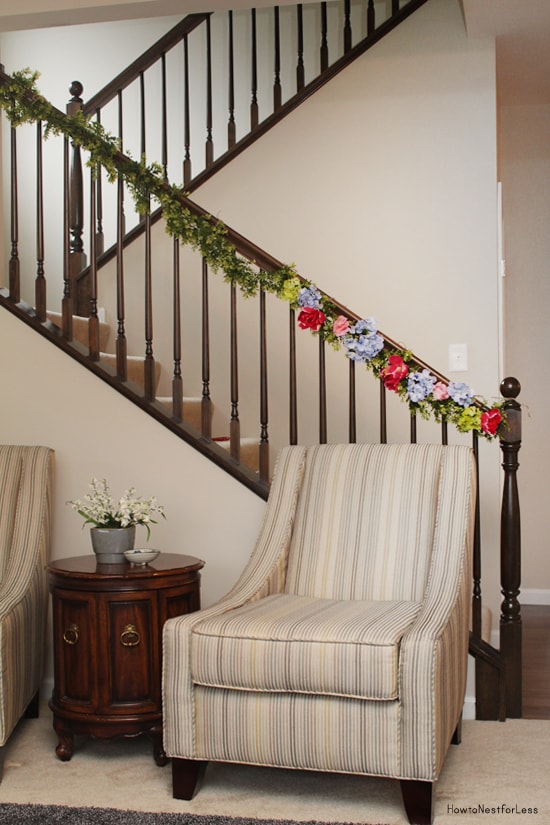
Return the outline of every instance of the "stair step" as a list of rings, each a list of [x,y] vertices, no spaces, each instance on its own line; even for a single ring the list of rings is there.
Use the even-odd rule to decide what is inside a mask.
[[[127,379],[144,389],[145,383],[144,367],[145,363],[142,356],[128,355],[126,359],[127,369]],[[111,353],[104,352],[100,352],[100,361],[111,366],[116,371],[116,355]],[[155,360],[154,364],[155,378],[153,393],[155,394],[160,380],[161,368],[161,364]]]
[[[199,397],[183,397],[183,419],[197,430],[201,431],[202,425],[201,423],[202,419],[202,399]],[[172,413],[173,409],[173,400],[171,396],[165,396],[161,397],[157,397],[156,400],[169,408]]]
[[[255,472],[259,472],[259,446],[257,438],[248,437],[240,439],[240,461]],[[230,441],[229,437],[221,437],[213,439],[218,445],[229,452],[230,448]]]
[[[81,316],[73,316],[73,339],[77,341],[85,347],[89,347],[88,325],[89,319]],[[108,347],[111,330],[109,324],[99,321],[100,351],[107,351]],[[62,327],[62,318],[61,313],[51,311],[47,311],[46,316],[49,321],[61,329]]]

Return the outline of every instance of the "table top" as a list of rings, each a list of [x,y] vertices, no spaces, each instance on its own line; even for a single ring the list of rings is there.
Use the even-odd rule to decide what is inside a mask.
[[[200,570],[204,565],[204,561],[194,556],[161,552],[155,560],[145,565],[132,565],[124,559],[120,564],[103,564],[99,563],[95,554],[52,560],[46,567],[51,574],[70,574],[71,578],[88,578],[95,574],[105,579],[124,580],[138,578],[152,578],[169,574],[191,573]]]

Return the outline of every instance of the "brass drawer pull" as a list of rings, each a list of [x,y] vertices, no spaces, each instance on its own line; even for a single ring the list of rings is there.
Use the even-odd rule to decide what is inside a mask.
[[[133,647],[139,645],[141,640],[141,637],[134,624],[127,624],[121,634],[120,639],[121,644],[126,647]]]
[[[79,640],[79,626],[73,622],[63,633],[63,639],[65,643],[72,646],[77,644]]]

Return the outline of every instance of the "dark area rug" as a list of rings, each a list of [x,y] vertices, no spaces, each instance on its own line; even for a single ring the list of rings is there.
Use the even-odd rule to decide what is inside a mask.
[[[297,823],[286,820],[262,820],[247,818],[235,818],[220,816],[195,815],[187,813],[156,813],[104,808],[77,808],[62,806],[0,803],[0,824],[5,825],[259,825],[297,825]],[[301,825],[326,825],[315,820]]]

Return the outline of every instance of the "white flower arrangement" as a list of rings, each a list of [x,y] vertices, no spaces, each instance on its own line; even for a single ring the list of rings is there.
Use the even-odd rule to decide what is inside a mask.
[[[156,497],[145,499],[136,495],[135,487],[129,487],[116,504],[112,497],[106,479],[100,481],[96,478],[92,478],[90,484],[90,492],[85,494],[84,498],[66,502],[80,515],[84,518],[84,526],[89,523],[96,527],[111,528],[123,528],[138,525],[144,525],[147,530],[147,541],[150,537],[150,525],[158,523],[151,516],[156,513],[166,518],[163,506],[158,504]]]

